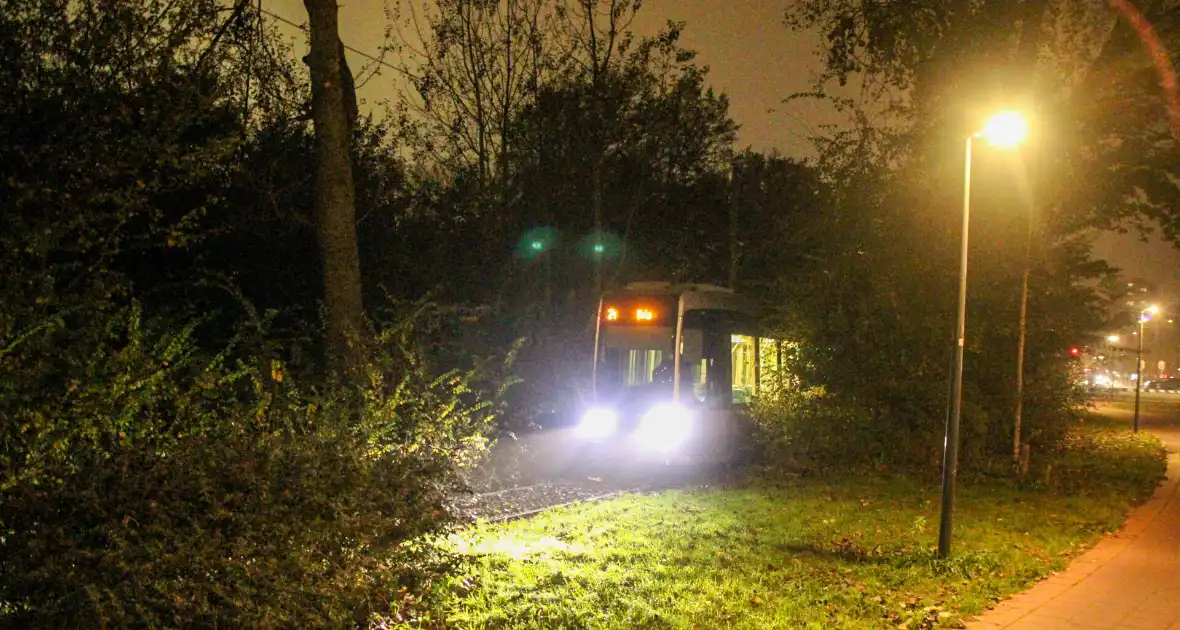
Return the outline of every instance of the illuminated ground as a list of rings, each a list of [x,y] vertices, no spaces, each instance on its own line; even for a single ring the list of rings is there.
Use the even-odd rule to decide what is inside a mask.
[[[1120,523],[1130,507],[1152,487],[1160,465],[1158,443],[1131,437],[1122,429],[1079,432],[1073,451],[1055,465],[1053,489],[1019,488],[1003,480],[961,485],[954,556],[948,561],[936,560],[937,483],[887,475],[791,479],[738,486],[695,486],[672,491],[634,495],[551,510],[531,519],[474,527],[451,540],[451,547],[468,559],[467,570],[442,588],[435,610],[459,628],[898,628],[949,627],[1057,568]]]
[[[697,462],[671,461],[660,454],[621,448],[619,442],[590,443],[578,438],[571,429],[557,429],[521,436],[515,440],[500,444],[492,461],[480,472],[473,485],[474,495],[464,494],[456,498],[456,509],[467,519],[493,519],[509,518],[552,506],[629,491],[665,489],[691,484],[710,484],[725,483],[732,479],[731,467]]]

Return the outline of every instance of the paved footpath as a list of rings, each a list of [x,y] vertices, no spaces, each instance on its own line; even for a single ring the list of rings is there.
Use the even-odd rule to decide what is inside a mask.
[[[1038,583],[1029,590],[1004,601],[966,625],[968,630],[1122,629],[1133,630],[1180,630],[1180,472],[1180,429],[1165,425],[1162,418],[1145,417],[1143,427],[1162,438],[1169,447],[1167,481],[1160,485],[1151,499],[1133,512],[1122,529],[1106,537],[1062,571]],[[1123,414],[1116,410],[1099,409],[1120,421]]]

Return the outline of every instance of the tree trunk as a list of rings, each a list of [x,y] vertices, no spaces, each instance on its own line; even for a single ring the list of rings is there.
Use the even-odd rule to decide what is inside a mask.
[[[1019,320],[1016,395],[1016,404],[1014,416],[1013,445],[1013,461],[1019,466],[1021,454],[1022,438],[1025,358],[1027,330],[1027,318],[1028,286],[1031,263],[1031,226],[1030,224],[1025,263],[1022,275],[1021,292],[1021,298],[1019,310]]]
[[[303,0],[309,14],[310,44],[309,62],[312,80],[312,115],[314,123],[316,148],[315,211],[321,259],[326,317],[326,346],[329,369],[341,376],[355,376],[363,361],[362,335],[364,328],[364,312],[355,216],[355,193],[350,152],[351,131],[345,104],[342,50],[338,30],[336,0]]]
[[[1028,209],[1024,267],[1021,278],[1021,294],[1019,308],[1017,360],[1016,373],[1016,398],[1012,439],[1012,456],[1019,472],[1023,474],[1025,467],[1021,462],[1024,402],[1025,368],[1026,363],[1028,286],[1032,260],[1034,210],[1038,202],[1039,186],[1042,164],[1040,160],[1034,160],[1032,200]],[[1023,7],[1021,31],[1014,67],[1019,83],[1016,89],[1018,93],[1035,94],[1039,91],[1038,71],[1037,61],[1042,40],[1043,25],[1047,3],[1042,0],[1026,0]]]

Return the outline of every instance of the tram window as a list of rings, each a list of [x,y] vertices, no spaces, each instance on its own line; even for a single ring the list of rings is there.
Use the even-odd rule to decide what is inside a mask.
[[[703,402],[706,398],[707,392],[708,363],[707,359],[701,359],[691,365],[691,372],[692,392],[694,397],[699,401]]]
[[[733,403],[744,404],[749,402],[751,397],[755,394],[756,382],[755,351],[755,337],[743,335],[731,335],[731,355]]]
[[[663,362],[664,352],[660,350],[651,350],[633,349],[623,355],[623,385],[628,387],[648,385],[653,381],[653,371]]]

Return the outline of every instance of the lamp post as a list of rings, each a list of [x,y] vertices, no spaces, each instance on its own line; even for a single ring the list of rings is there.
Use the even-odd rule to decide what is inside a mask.
[[[994,145],[1003,148],[1011,148],[1019,145],[1027,136],[1027,125],[1022,116],[1014,112],[1002,112],[992,117],[980,132],[969,135],[966,140],[958,305],[952,380],[944,445],[942,473],[942,496],[938,551],[941,557],[949,556],[951,540],[954,490],[957,473],[962,390],[962,378],[965,338],[971,173],[972,146],[974,137],[982,137]]]
[[[1138,318],[1138,335],[1136,373],[1136,382],[1134,412],[1133,421],[1133,432],[1138,433],[1139,429],[1140,407],[1140,396],[1142,377],[1141,369],[1143,364],[1142,358],[1144,330],[1144,324],[1149,318],[1149,314],[1155,314],[1159,310],[1157,306],[1150,306],[1140,311]]]
[[[1119,335],[1112,334],[1105,337],[1108,344],[1108,352],[1107,369],[1110,379],[1110,394],[1112,397],[1115,387],[1115,378],[1116,374],[1114,368],[1119,364],[1115,357],[1115,352],[1116,348],[1114,344],[1120,340]]]

